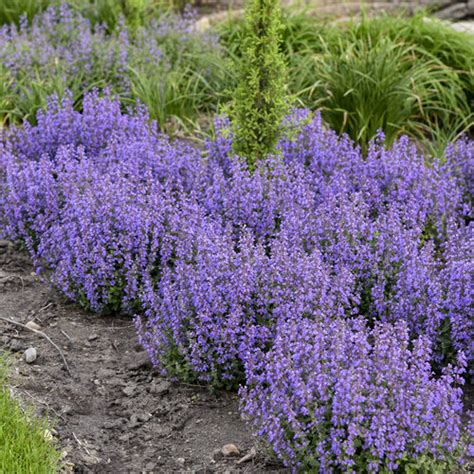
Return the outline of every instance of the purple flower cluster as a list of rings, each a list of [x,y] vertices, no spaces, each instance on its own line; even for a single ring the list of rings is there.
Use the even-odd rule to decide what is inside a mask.
[[[54,281],[73,299],[80,293],[95,311],[109,305],[107,294],[114,288],[115,306],[139,298],[148,315],[145,325],[151,332],[143,337],[151,351],[166,352],[168,344],[184,341],[178,351],[206,381],[214,372],[232,378],[234,369],[224,369],[225,359],[241,364],[248,337],[266,340],[268,330],[279,320],[323,308],[327,316],[352,317],[361,315],[369,319],[390,322],[405,320],[413,335],[425,334],[439,346],[448,344],[472,357],[470,271],[472,263],[468,250],[472,235],[470,195],[474,143],[464,140],[449,149],[447,163],[429,162],[404,138],[387,150],[379,137],[365,158],[348,138],[340,138],[302,110],[287,118],[291,130],[280,145],[281,154],[270,158],[253,174],[246,169],[244,161],[232,155],[225,119],[216,138],[203,152],[187,144],[171,143],[150,124],[145,110],[139,108],[136,113],[121,113],[119,101],[93,93],[85,96],[83,113],[75,112],[71,99],[51,100],[48,111],[38,114],[38,124],[13,131],[2,153],[4,180],[2,198],[5,235],[25,240],[38,265],[55,269]],[[175,246],[170,251],[173,263],[168,269],[155,255],[158,243],[150,247],[148,240],[155,231]],[[176,230],[171,231],[169,216],[187,223],[186,237],[176,237]],[[214,355],[213,344],[222,339],[226,342],[223,357]],[[227,321],[236,335],[218,335],[227,327]],[[140,246],[140,265],[134,261]],[[131,277],[130,268],[134,268],[138,277]]]
[[[186,191],[192,189],[199,175],[200,153],[185,144],[171,144],[165,136],[159,134],[142,108],[132,115],[121,113],[119,101],[93,93],[85,97],[83,113],[77,113],[68,97],[62,101],[52,100],[48,112],[38,114],[38,125],[24,127],[12,132],[9,140],[0,152],[0,175],[2,180],[0,197],[2,232],[6,237],[23,239],[39,270],[49,270],[52,281],[69,297],[96,311],[118,309],[122,306],[130,309],[136,302],[142,274],[159,259],[160,239],[174,215],[178,199],[187,200]]]
[[[370,146],[366,156],[346,137],[340,138],[306,111],[295,111],[285,122],[287,131],[275,156],[270,156],[251,174],[242,158],[232,155],[232,136],[225,118],[218,119],[216,137],[201,150],[184,142],[170,142],[149,119],[144,109],[123,113],[117,100],[94,93],[85,95],[83,113],[75,111],[70,97],[50,101],[48,110],[38,115],[38,124],[11,130],[0,150],[0,230],[3,237],[23,239],[38,269],[69,297],[94,310],[135,312],[138,336],[154,364],[169,375],[229,386],[248,381],[243,404],[280,456],[292,466],[306,465],[327,472],[339,469],[362,471],[390,470],[417,457],[441,463],[459,445],[459,391],[454,387],[466,359],[473,360],[472,281],[472,188],[474,141],[462,140],[448,148],[445,161],[428,160],[404,137],[387,149],[381,135]],[[439,371],[457,358],[461,361],[457,369],[446,369],[440,379],[432,376],[430,362]]]
[[[66,4],[56,7],[49,7],[46,11],[35,16],[30,25],[25,18],[21,26],[5,25],[0,28],[0,63],[14,79],[14,86],[18,87],[26,76],[31,84],[36,82],[42,83],[44,88],[55,76],[70,87],[79,80],[81,87],[87,90],[100,78],[106,83],[112,81],[121,83],[121,87],[125,87],[124,76],[128,58],[129,40],[125,30],[116,36],[106,35],[105,27],[99,26],[92,28],[90,22]]]
[[[421,337],[410,343],[408,328],[404,322],[392,324],[376,323],[371,331],[364,320],[356,319],[351,321],[302,318],[298,321],[290,321],[279,326],[272,349],[266,353],[259,350],[246,360],[247,386],[241,390],[243,413],[255,427],[258,435],[263,436],[271,443],[276,453],[288,466],[313,472],[406,472],[435,472],[435,465],[449,470],[451,458],[456,456],[460,446],[460,418],[462,411],[462,388],[453,388],[454,383],[461,384],[465,362],[461,356],[456,367],[448,366],[439,378],[433,378],[430,363],[431,352],[428,339]]]
[[[218,54],[217,40],[212,34],[198,32],[195,26],[196,17],[192,10],[187,10],[181,15],[169,13],[153,20],[131,32],[123,19],[113,32],[108,32],[105,25],[94,25],[76,9],[63,2],[60,6],[53,6],[35,16],[29,24],[25,17],[20,25],[5,25],[0,27],[0,69],[5,75],[5,88],[14,99],[17,119],[22,120],[43,107],[46,96],[55,93],[63,94],[67,89],[72,90],[75,106],[79,108],[85,91],[89,91],[96,87],[108,87],[127,104],[135,102],[131,76],[145,72],[155,78],[157,87],[162,76],[179,67],[184,57],[211,53]],[[15,116],[8,116],[9,121],[15,121]],[[201,74],[205,76],[211,72],[203,70]]]

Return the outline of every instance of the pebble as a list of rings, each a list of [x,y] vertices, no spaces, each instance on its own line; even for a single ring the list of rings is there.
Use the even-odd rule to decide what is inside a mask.
[[[39,325],[33,321],[28,321],[25,326],[29,329],[33,330],[40,331],[41,329],[40,325]]]
[[[236,445],[232,444],[227,444],[222,447],[222,454],[227,457],[232,456],[238,456],[240,455],[240,451]]]
[[[93,341],[98,339],[99,337],[99,335],[97,334],[92,334],[88,337],[88,341]]]
[[[37,358],[37,351],[34,347],[30,347],[24,352],[23,356],[26,363],[30,364],[34,362]]]
[[[176,461],[179,465],[184,466],[185,462],[185,459],[181,457],[179,458],[177,458]]]

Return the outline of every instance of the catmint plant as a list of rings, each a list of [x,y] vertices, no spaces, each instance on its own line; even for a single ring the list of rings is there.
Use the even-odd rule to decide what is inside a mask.
[[[317,318],[303,318],[280,325],[271,350],[266,353],[260,350],[248,355],[246,362],[247,385],[240,390],[243,413],[258,434],[268,441],[278,457],[295,472],[448,472],[455,468],[463,446],[460,420],[462,409],[462,386],[465,361],[461,352],[456,365],[446,367],[439,379],[433,376],[430,363],[431,354],[429,341],[421,336],[411,344],[406,323],[385,324],[377,323],[372,330],[360,319],[346,321],[342,319],[329,320]]]

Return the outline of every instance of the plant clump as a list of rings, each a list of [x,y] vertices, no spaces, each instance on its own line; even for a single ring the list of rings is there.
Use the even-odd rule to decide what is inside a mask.
[[[256,162],[264,158],[270,153],[274,152],[281,130],[281,124],[287,109],[287,99],[285,91],[286,74],[284,61],[280,49],[281,26],[279,0],[250,0],[245,13],[246,22],[241,45],[243,53],[243,60],[239,65],[239,80],[232,109],[235,133],[235,140],[234,145],[235,151],[246,158],[251,169],[255,168]]]
[[[300,464],[349,467],[354,463],[374,472],[417,463],[440,470],[463,452],[458,388],[465,361],[472,365],[471,269],[472,221],[472,169],[474,142],[466,138],[449,145],[442,160],[426,158],[406,136],[387,146],[380,132],[364,154],[347,135],[341,138],[307,110],[293,110],[281,123],[286,131],[277,144],[278,154],[270,154],[250,171],[246,158],[233,153],[232,124],[223,116],[216,123],[216,137],[207,142],[204,150],[182,141],[172,142],[157,129],[144,108],[122,112],[119,100],[95,92],[85,95],[83,113],[75,110],[71,97],[50,99],[48,109],[37,116],[37,125],[9,129],[0,148],[0,237],[23,240],[40,275],[46,277],[69,298],[96,312],[122,312],[135,316],[138,337],[154,365],[167,376],[227,388],[247,386],[244,398],[247,407],[266,406],[263,418],[255,418],[257,431],[266,436],[279,457],[296,470]],[[271,395],[289,397],[279,412],[267,399],[265,367],[277,371],[273,363],[292,374],[279,380]],[[400,387],[412,395],[415,406],[407,404],[422,430],[416,433],[407,419],[397,419],[403,402]],[[309,373],[330,377],[323,391],[316,391]],[[303,335],[301,352],[291,338],[293,332]],[[341,358],[335,359],[327,347],[341,347]],[[367,412],[363,401],[379,391]],[[340,411],[339,394],[352,411]],[[452,442],[440,438],[445,426]],[[386,436],[386,443],[378,446],[374,440]],[[322,416],[317,407],[334,410]],[[366,379],[348,377],[361,371]],[[268,426],[279,428],[275,436]],[[449,420],[439,413],[451,413]]]
[[[377,324],[370,330],[364,321],[324,320],[304,319],[280,325],[272,350],[264,354],[258,351],[247,359],[247,386],[241,390],[244,415],[250,420],[258,433],[270,441],[278,456],[289,466],[309,472],[453,472],[462,448],[459,422],[462,411],[462,386],[465,363],[462,356],[456,366],[448,366],[439,378],[433,377],[430,362],[431,354],[429,341],[421,337],[410,343],[409,332],[405,323]]]

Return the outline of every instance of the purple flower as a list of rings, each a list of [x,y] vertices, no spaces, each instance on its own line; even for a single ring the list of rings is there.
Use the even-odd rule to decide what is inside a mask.
[[[392,472],[397,469],[403,470],[420,458],[426,459],[426,469],[436,466],[448,468],[462,446],[460,427],[460,418],[462,410],[462,391],[459,387],[466,362],[460,357],[457,367],[448,366],[439,379],[433,376],[430,364],[431,353],[429,341],[422,337],[415,340],[410,348],[409,332],[405,323],[377,323],[371,331],[362,319],[348,321],[337,319],[331,320],[316,317],[287,322],[279,325],[272,349],[266,353],[260,350],[248,355],[245,365],[248,384],[240,390],[243,413],[257,433],[268,441],[279,458],[295,471],[303,469],[318,472]]]

